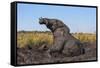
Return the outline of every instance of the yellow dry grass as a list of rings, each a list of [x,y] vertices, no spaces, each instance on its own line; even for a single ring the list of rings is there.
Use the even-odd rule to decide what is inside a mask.
[[[28,45],[31,46],[39,46],[40,44],[40,46],[44,44],[51,45],[53,42],[53,37],[52,33],[48,32],[18,32],[17,35],[17,46],[21,48],[22,47],[24,47]],[[95,34],[83,33],[73,33],[75,34],[71,34],[78,39],[83,42],[95,42],[96,40],[96,35]]]

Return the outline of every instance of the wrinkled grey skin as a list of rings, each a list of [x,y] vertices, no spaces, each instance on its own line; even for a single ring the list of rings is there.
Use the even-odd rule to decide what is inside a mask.
[[[83,54],[85,53],[83,52],[85,52],[83,47],[82,46],[82,45],[79,40],[78,40],[71,35],[70,33],[70,29],[67,27],[69,26],[67,26],[61,21],[57,19],[42,18],[39,18],[39,23],[41,24],[45,24],[46,25],[48,29],[50,29],[53,34],[53,38],[54,40],[53,44],[49,49],[48,51],[50,54],[56,52],[64,54],[67,56],[77,56]]]

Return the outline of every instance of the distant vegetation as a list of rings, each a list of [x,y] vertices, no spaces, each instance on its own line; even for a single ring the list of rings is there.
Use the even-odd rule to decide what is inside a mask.
[[[17,47],[21,47],[19,48],[23,47],[28,46],[40,46],[44,44],[51,45],[52,45],[53,41],[53,37],[52,33],[48,31],[43,31],[45,32],[41,31],[21,31],[17,32]],[[82,42],[96,42],[96,35],[91,33],[72,33],[73,36],[78,39]]]

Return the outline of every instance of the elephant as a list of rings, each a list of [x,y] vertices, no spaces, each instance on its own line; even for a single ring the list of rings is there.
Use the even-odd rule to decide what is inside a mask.
[[[47,28],[50,29],[51,33],[52,31],[54,42],[53,40],[53,45],[51,45],[51,46],[48,50],[47,52],[51,55],[52,53],[57,52],[63,54],[67,56],[77,56],[85,53],[85,48],[84,50],[83,45],[80,41],[80,40],[77,39],[73,36],[72,35],[70,32],[70,31],[69,27],[65,24],[64,23],[64,22],[58,19],[46,18],[41,18],[43,17],[39,18],[39,24],[41,24],[42,26],[42,24],[46,25]]]

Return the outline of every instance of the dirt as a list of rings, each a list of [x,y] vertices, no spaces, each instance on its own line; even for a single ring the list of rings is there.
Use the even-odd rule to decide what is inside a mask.
[[[78,56],[72,56],[74,57],[71,56],[69,57],[63,54],[59,53],[55,53],[50,57],[48,53],[47,52],[48,48],[41,49],[41,46],[40,48],[38,47],[29,47],[21,48],[17,48],[17,64],[21,65],[28,64],[38,64],[51,63],[55,63],[70,62],[83,61],[87,61],[96,60],[97,59],[96,56],[96,51],[97,47],[96,49],[96,43],[84,43],[85,52],[86,53]]]

